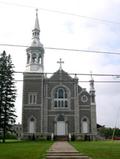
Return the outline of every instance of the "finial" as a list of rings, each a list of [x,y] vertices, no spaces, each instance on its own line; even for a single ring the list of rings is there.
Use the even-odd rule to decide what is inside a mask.
[[[78,78],[76,73],[74,78],[77,79],[78,79]]]
[[[90,71],[91,78],[90,83],[90,90],[93,91],[94,89],[94,82],[93,78],[92,71]]]
[[[38,8],[36,8],[36,16],[38,16]]]
[[[93,78],[92,71],[90,71],[91,80],[93,80]]]
[[[60,65],[59,69],[62,70],[62,63],[64,63],[64,60],[63,62],[61,58],[60,57],[59,61],[56,62],[60,64]]]

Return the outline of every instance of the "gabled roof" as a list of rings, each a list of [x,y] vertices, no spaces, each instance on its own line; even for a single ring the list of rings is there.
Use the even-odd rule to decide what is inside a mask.
[[[73,81],[75,79],[73,78],[66,72],[62,69],[60,69],[56,71],[49,79],[50,80],[59,80],[57,81],[62,80],[67,82],[69,79],[69,81]]]

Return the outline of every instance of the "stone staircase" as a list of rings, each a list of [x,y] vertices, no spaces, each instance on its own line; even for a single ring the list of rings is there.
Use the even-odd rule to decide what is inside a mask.
[[[46,159],[92,159],[87,156],[78,152],[73,146],[68,143],[70,142],[64,141],[58,141],[54,143],[49,150],[46,156]]]
[[[80,152],[48,152],[47,157],[46,155],[46,159],[91,159],[89,157],[79,153]]]

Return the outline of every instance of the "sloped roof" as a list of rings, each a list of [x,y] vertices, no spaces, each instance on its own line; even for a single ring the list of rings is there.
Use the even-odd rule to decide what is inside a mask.
[[[59,82],[60,79],[67,82],[69,79],[69,81],[73,81],[75,79],[73,78],[66,72],[62,69],[60,69],[56,71],[49,79],[50,80],[58,80]]]

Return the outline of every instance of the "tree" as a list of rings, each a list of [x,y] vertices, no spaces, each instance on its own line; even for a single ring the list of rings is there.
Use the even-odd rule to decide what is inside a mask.
[[[5,51],[4,50],[0,57],[0,129],[2,133],[2,138],[4,143],[5,141],[7,131],[8,132],[12,131],[13,123],[14,125],[16,117],[15,112],[15,105],[14,105],[16,97],[16,93],[14,77],[14,69],[13,71],[14,65],[12,63],[11,56],[9,55],[7,56]]]
[[[113,128],[101,127],[99,130],[99,134],[107,139],[111,139],[115,137],[120,137],[120,129],[118,128]]]

